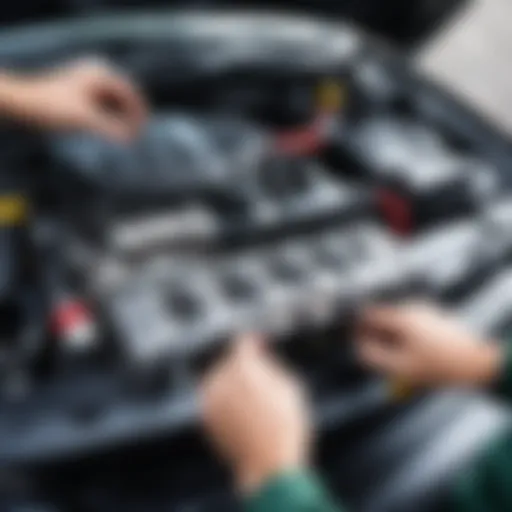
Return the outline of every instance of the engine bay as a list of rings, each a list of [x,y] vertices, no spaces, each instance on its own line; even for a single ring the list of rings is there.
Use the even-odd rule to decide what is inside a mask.
[[[512,297],[493,279],[508,268],[512,254],[512,198],[507,194],[509,146],[464,108],[412,72],[400,58],[350,26],[252,18],[252,31],[227,17],[220,31],[199,16],[146,21],[149,35],[129,44],[130,21],[111,25],[101,21],[86,31],[80,23],[53,38],[42,29],[33,48],[24,48],[13,35],[0,50],[0,61],[25,69],[62,62],[72,57],[99,55],[138,80],[154,103],[154,113],[144,131],[132,144],[117,144],[86,133],[39,135],[7,131],[0,149],[5,156],[0,212],[6,244],[1,256],[0,313],[6,318],[0,353],[0,461],[18,465],[61,461],[158,438],[181,439],[197,428],[199,411],[194,389],[202,372],[238,333],[256,330],[269,336],[278,352],[292,363],[312,388],[318,427],[352,423],[391,406],[397,398],[388,384],[359,369],[348,342],[355,317],[364,305],[380,300],[393,301],[427,297],[444,303],[474,328],[487,333],[499,333],[511,323]],[[138,20],[141,38],[144,34],[144,18]]]

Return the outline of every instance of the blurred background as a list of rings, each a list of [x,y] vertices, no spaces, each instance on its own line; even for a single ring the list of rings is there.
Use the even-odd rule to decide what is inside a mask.
[[[512,119],[510,91],[512,84],[512,77],[509,64],[509,56],[512,49],[512,37],[508,28],[509,21],[512,17],[512,5],[505,0],[479,0],[468,4],[448,25],[443,27],[419,54],[417,64],[419,68],[434,76],[444,84],[471,102],[508,131],[512,130]]]

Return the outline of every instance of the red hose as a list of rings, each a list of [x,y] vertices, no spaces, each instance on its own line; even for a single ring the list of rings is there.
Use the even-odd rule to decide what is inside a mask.
[[[318,118],[309,125],[283,132],[277,134],[275,140],[275,146],[278,152],[294,156],[307,156],[316,154],[326,143],[326,136],[325,129],[326,121],[323,116]]]

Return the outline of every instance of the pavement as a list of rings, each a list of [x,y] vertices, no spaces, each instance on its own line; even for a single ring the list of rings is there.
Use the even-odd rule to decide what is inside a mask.
[[[512,134],[512,0],[471,0],[467,8],[459,12],[454,20],[443,28],[421,51],[416,63],[420,70],[456,93],[502,129]]]

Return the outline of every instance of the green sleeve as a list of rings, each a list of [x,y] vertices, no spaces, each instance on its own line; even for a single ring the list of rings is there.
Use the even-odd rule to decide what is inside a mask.
[[[502,370],[498,382],[496,383],[495,390],[499,395],[509,400],[512,400],[512,338],[506,341],[508,342],[504,346],[504,356]]]
[[[302,472],[289,473],[280,475],[266,483],[255,495],[248,499],[245,508],[246,512],[342,512],[342,509],[336,506],[332,498],[322,485],[316,476],[304,471]]]

